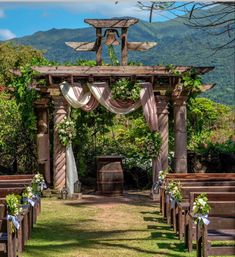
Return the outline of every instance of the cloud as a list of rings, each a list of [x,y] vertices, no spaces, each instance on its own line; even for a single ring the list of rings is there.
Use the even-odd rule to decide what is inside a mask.
[[[146,13],[139,10],[136,5],[136,1],[123,1],[119,0],[118,3],[116,4],[117,1],[111,0],[113,1],[107,0],[99,1],[99,2],[95,0],[88,0],[84,1],[82,0],[76,3],[74,2],[60,3],[63,7],[71,12],[78,13],[96,13],[106,18],[117,17],[122,16],[120,17],[127,16],[140,18],[144,18],[146,15]]]
[[[16,35],[14,33],[7,29],[0,29],[0,40],[8,40],[16,37]]]
[[[4,10],[0,9],[0,18],[4,18],[5,16]]]

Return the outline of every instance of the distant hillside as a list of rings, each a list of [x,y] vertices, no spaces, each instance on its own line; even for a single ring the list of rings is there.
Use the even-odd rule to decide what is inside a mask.
[[[215,66],[215,70],[209,74],[205,76],[205,82],[217,83],[216,87],[206,94],[207,97],[221,103],[234,104],[235,84],[234,69],[235,71],[234,53],[234,49],[230,49],[218,52],[215,54],[209,49],[217,44],[222,44],[224,39],[210,35],[200,30],[192,29],[183,24],[180,19],[176,19],[162,23],[149,23],[141,21],[129,29],[129,41],[154,41],[158,42],[158,46],[147,52],[130,52],[128,60],[141,62],[146,65],[167,64],[184,65],[207,66]],[[93,28],[83,28],[81,29],[53,29],[43,32],[38,32],[30,36],[15,39],[14,42],[26,45],[31,45],[36,48],[46,50],[45,56],[51,60],[55,60],[61,62],[72,62],[78,59],[95,59],[95,53],[79,53],[72,50],[63,43],[66,41],[95,41],[95,32]],[[108,61],[106,53],[104,60]]]

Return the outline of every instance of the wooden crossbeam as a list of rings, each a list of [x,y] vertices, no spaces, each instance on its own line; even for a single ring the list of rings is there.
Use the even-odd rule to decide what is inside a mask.
[[[96,51],[96,43],[94,42],[65,42],[66,45],[72,48],[77,51]]]
[[[127,45],[128,50],[141,51],[146,51],[152,48],[158,44],[155,42],[128,42]]]
[[[85,77],[90,76],[97,77],[128,76],[133,76],[133,74],[140,77],[144,76],[148,77],[149,76],[175,76],[167,67],[161,66],[97,66],[93,67],[87,66],[41,66],[34,66],[33,69],[38,72],[42,75],[63,76],[69,76],[67,75],[76,76],[83,76]],[[204,74],[214,69],[214,67],[194,67],[195,71],[199,74]],[[180,73],[186,72],[192,68],[191,66],[178,66],[174,69]],[[19,74],[17,71],[14,73]]]
[[[96,51],[97,47],[96,46],[96,42],[65,42],[66,45],[72,48],[77,51]],[[157,45],[157,43],[155,42],[127,42],[127,48],[128,50],[141,51],[146,51]]]
[[[138,23],[139,20],[137,19],[85,19],[84,22],[89,23],[87,24],[91,25],[96,28],[127,28],[134,24]]]

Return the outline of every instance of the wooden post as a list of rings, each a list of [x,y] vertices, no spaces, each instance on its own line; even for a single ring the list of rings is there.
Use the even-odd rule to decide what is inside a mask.
[[[122,65],[126,66],[128,62],[128,53],[127,40],[127,36],[128,28],[125,27],[121,29],[122,34],[121,37],[122,44],[121,47],[122,47],[121,52],[121,65]]]
[[[102,64],[102,28],[96,28],[96,38],[97,36],[96,43],[96,64],[97,66],[101,66]]]
[[[57,130],[57,126],[67,115],[68,110],[67,109],[67,103],[64,98],[63,96],[53,96],[54,106],[54,161],[54,187],[55,189],[60,191],[65,187],[66,181],[66,147],[65,147],[61,144],[59,139]]]
[[[47,98],[41,98],[35,102],[35,106],[37,118],[37,129],[38,127],[37,136],[37,153],[38,159],[39,169],[44,175],[47,184],[51,184],[50,160],[50,149],[49,128],[49,118],[48,105],[49,99]]]
[[[174,156],[175,164],[175,172],[178,173],[187,173],[187,141],[186,120],[186,103],[187,97],[185,96],[176,96],[178,97],[173,97],[174,111],[174,128],[175,148],[175,158]]]
[[[160,152],[160,156],[161,160],[162,170],[168,170],[168,112],[168,98],[169,97],[165,96],[156,95],[155,99],[156,101],[157,108],[158,122],[159,126],[159,130],[162,140],[162,144]]]

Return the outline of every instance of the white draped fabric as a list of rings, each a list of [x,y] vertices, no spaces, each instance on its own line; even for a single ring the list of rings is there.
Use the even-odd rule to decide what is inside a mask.
[[[74,108],[80,108],[84,110],[85,111],[89,111],[93,110],[97,107],[99,103],[91,93],[88,87],[84,86],[79,83],[75,83],[72,85],[70,85],[66,82],[64,82],[60,84],[61,91],[68,103]]]
[[[111,91],[106,82],[96,82],[92,84],[89,84],[88,86],[91,92],[99,103],[112,113],[119,114],[127,114],[137,109],[141,106],[141,102],[140,101],[134,102],[136,103],[131,103],[123,101],[118,101],[112,98]]]
[[[153,92],[152,83],[146,82],[140,83],[141,86],[140,99],[139,101],[133,102],[118,101],[113,99],[111,94],[111,90],[106,82],[97,82],[91,83],[87,85],[82,85],[78,83],[71,85],[64,81],[60,86],[62,93],[70,105],[75,108],[81,108],[86,111],[90,111],[96,108],[99,103],[112,113],[119,114],[127,114],[138,109],[142,105],[144,115],[147,123],[151,131],[158,131],[158,124],[157,109]],[[153,169],[153,178],[154,184],[157,180],[157,174],[162,168],[161,164],[160,157],[159,157],[155,159],[154,158],[152,167]],[[73,171],[68,171],[67,176],[74,177]],[[71,148],[68,156],[71,157]]]
[[[72,148],[72,145],[69,145],[66,149],[66,185],[68,192],[69,195],[72,195],[74,192],[74,183],[78,180],[78,176],[76,164]]]

